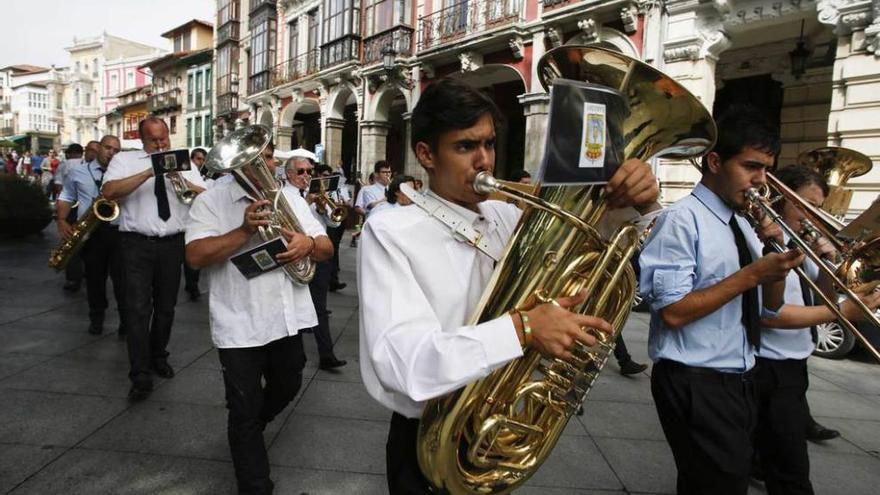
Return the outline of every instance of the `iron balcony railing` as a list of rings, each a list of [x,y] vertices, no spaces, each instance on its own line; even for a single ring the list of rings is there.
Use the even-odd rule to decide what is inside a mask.
[[[150,111],[157,111],[167,109],[169,109],[180,106],[180,88],[175,88],[170,90],[150,96],[148,104]]]
[[[273,78],[272,87],[277,86],[296,81],[318,72],[320,51],[317,49],[312,49],[292,59],[284,61],[280,64],[276,65],[273,71]]]
[[[240,37],[239,38],[240,23],[237,21],[229,21],[217,29],[217,46],[229,40],[235,41],[239,41]]]
[[[360,39],[358,36],[350,34],[321,46],[320,53],[320,68],[322,69],[350,61],[359,61],[359,43]]]
[[[363,64],[370,64],[382,60],[384,47],[391,46],[398,56],[410,57],[413,53],[412,48],[412,41],[414,29],[408,26],[396,26],[396,27],[373,36],[369,37],[364,40],[364,47]]]
[[[238,111],[238,93],[225,93],[227,94],[218,95],[217,102],[217,116],[223,116]]]
[[[418,49],[423,50],[439,46],[457,40],[466,36],[517,22],[523,19],[522,0],[463,0],[451,6],[419,18],[419,38]]]
[[[550,10],[564,6],[574,4],[579,2],[583,0],[542,0],[543,8],[545,11]]]

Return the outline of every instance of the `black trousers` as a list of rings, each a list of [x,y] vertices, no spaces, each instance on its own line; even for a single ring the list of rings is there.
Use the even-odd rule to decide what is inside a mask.
[[[419,495],[431,492],[430,484],[422,473],[418,463],[417,452],[417,437],[419,425],[419,419],[409,419],[395,412],[392,416],[388,439],[386,446],[386,476],[390,495]]]
[[[627,362],[632,360],[631,356],[628,351],[621,332],[617,337],[615,347],[613,352],[614,356],[618,363],[622,363]]]
[[[806,429],[809,416],[806,399],[808,380],[806,360],[777,360],[758,358],[755,381],[758,407],[758,425],[754,440],[764,474],[766,487],[769,494],[814,494],[809,477],[810,471],[806,435]]]
[[[130,378],[134,383],[143,384],[151,382],[151,362],[167,359],[168,354],[166,348],[169,341],[180,282],[184,251],[184,238],[183,233],[157,239],[151,239],[141,235],[126,232],[121,234],[126,286],[126,299],[128,331],[128,350],[130,362]]]
[[[228,426],[227,433],[237,481],[239,494],[272,494],[273,485],[269,477],[269,463],[263,436],[264,427],[271,421],[289,404],[301,387],[305,358],[300,334],[276,340],[260,347],[218,349],[224,380],[228,413]]]
[[[65,277],[66,281],[81,284],[84,277],[84,264],[80,252],[71,257],[65,270]]]
[[[314,277],[309,284],[309,288],[312,300],[317,314],[318,324],[313,330],[319,353],[320,359],[330,359],[334,358],[333,343],[329,327],[329,320],[327,312],[327,297],[329,289],[331,270],[332,269],[330,261],[323,261],[317,263]]]
[[[117,227],[104,223],[94,231],[86,242],[81,252],[85,266],[87,282],[87,292],[90,321],[99,324],[103,322],[105,311],[108,306],[108,302],[106,294],[106,286],[108,274],[112,282],[114,294],[120,319],[120,328],[127,329],[125,309],[125,286],[120,233]]]
[[[721,373],[705,368],[691,368],[669,360],[661,360],[654,365],[652,375],[652,393],[662,428],[673,453],[678,472],[677,493],[681,495],[720,495],[727,494],[746,495],[748,488],[752,451],[752,439],[757,415],[752,374]]]
[[[335,285],[339,284],[339,248],[345,229],[342,225],[338,227],[328,227],[326,230],[328,236],[332,243],[334,250],[334,255],[330,261],[331,265],[330,284]]]
[[[184,262],[183,269],[184,273],[185,285],[185,289],[187,292],[200,291],[199,286],[200,270],[192,268]]]

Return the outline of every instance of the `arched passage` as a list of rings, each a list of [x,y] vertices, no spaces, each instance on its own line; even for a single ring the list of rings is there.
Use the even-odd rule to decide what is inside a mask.
[[[352,173],[357,167],[356,159],[358,146],[358,105],[355,92],[348,85],[341,85],[332,95],[329,104],[329,114],[326,120],[325,162],[333,167],[340,164],[348,177],[352,177]]]
[[[321,143],[320,112],[318,102],[310,98],[306,98],[299,102],[292,102],[285,107],[282,112],[278,139],[281,144],[280,149],[295,149],[301,146],[313,151],[316,144]]]
[[[404,173],[406,163],[407,145],[407,123],[404,119],[404,115],[408,110],[408,104],[404,94],[399,88],[391,86],[385,89],[375,100],[375,106],[372,120],[378,123],[387,123],[387,133],[385,137],[384,158],[389,164],[395,173]]]

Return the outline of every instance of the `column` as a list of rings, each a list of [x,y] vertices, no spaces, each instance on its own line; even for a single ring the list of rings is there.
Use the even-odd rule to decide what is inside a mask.
[[[324,133],[325,139],[324,143],[326,160],[328,165],[335,166],[341,160],[342,154],[342,144],[343,129],[346,123],[344,119],[330,117],[325,118],[325,131]]]
[[[405,126],[405,155],[404,174],[426,181],[427,181],[427,175],[417,159],[410,145],[412,135],[411,122],[412,112],[406,112],[402,114]]]
[[[386,159],[386,141],[390,124],[383,121],[362,121],[360,127],[361,142],[360,157],[360,169],[365,179],[372,172],[373,166],[376,161]]]
[[[547,116],[549,108],[549,94],[543,92],[527,93],[517,97],[523,108],[526,119],[525,132],[524,161],[523,165],[525,170],[534,176],[538,172],[543,156],[547,130]]]

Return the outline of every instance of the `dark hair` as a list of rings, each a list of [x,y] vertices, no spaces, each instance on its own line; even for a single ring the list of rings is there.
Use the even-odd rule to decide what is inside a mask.
[[[368,181],[370,184],[374,183],[375,179],[375,173],[373,172],[372,171],[369,175]]]
[[[511,176],[510,180],[514,182],[518,182],[524,178],[531,178],[531,174],[528,172],[524,170],[517,170],[511,174]]]
[[[819,186],[823,193],[823,196],[827,196],[829,192],[829,187],[824,177],[819,173],[808,166],[797,164],[782,167],[774,173],[774,176],[795,192],[803,186],[814,185]],[[782,207],[784,202],[779,201],[774,206],[778,213],[782,213]]]
[[[712,151],[719,155],[720,162],[724,162],[748,148],[759,150],[775,157],[779,153],[781,146],[778,127],[771,124],[764,114],[751,105],[743,104],[729,107],[717,121],[718,133],[718,138]],[[704,156],[703,165],[704,174],[708,165],[708,159]]]
[[[379,173],[382,168],[390,168],[386,160],[379,160],[375,162],[374,167],[374,173]]]
[[[201,153],[207,156],[207,151],[203,148],[199,147],[195,147],[191,152],[190,155],[190,159],[194,159],[197,153]]]
[[[409,182],[415,182],[415,180],[412,176],[404,175],[397,175],[391,182],[386,192],[386,198],[389,204],[396,204],[397,200],[396,193],[400,191],[400,187],[402,183]]]
[[[325,164],[320,164],[316,166],[315,167],[314,171],[316,176],[320,176],[322,174],[326,172],[331,173],[333,172],[332,168]]]
[[[160,123],[165,126],[166,130],[170,130],[167,124],[164,120],[157,116],[151,114],[146,117],[138,123],[138,134],[141,139],[143,139],[143,129],[147,123]]]
[[[448,78],[444,78],[428,86],[421,95],[411,117],[411,148],[415,151],[418,142],[426,142],[432,150],[436,150],[440,135],[451,130],[459,130],[471,127],[486,114],[490,115],[496,128],[501,120],[501,113],[493,101],[483,93],[464,82]]]
[[[75,154],[82,154],[84,151],[83,146],[77,143],[72,143],[66,148],[65,153],[68,154],[74,153]]]

